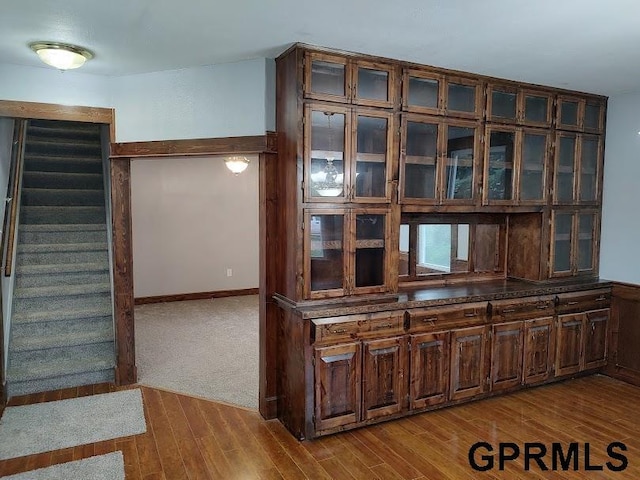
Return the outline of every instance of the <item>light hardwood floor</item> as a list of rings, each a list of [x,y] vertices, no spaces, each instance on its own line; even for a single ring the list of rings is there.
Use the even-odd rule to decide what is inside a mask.
[[[265,421],[253,411],[146,387],[142,388],[148,430],[145,434],[0,462],[0,476],[7,475],[117,450],[123,450],[127,480],[219,479],[441,479],[502,478],[506,479],[543,478],[574,479],[591,478],[640,479],[640,388],[602,376],[590,376],[414,416],[311,441],[297,442],[277,420]],[[551,450],[551,443],[559,442],[566,452],[571,442],[579,442],[579,471],[544,471],[533,461],[530,471],[525,471],[522,457],[505,465],[504,471],[500,471],[497,457],[493,470],[478,473],[470,467],[468,457],[470,446],[479,441],[489,442],[497,452],[500,442],[514,442],[523,450],[525,442],[541,442]],[[107,384],[94,387],[71,389],[13,399],[11,405],[40,402],[104,392],[114,389]],[[605,465],[607,461],[620,466],[620,461],[608,457],[606,449],[611,442],[623,442],[627,448],[628,467],[622,472],[611,472]],[[590,444],[590,465],[604,465],[603,471],[585,471],[584,456],[586,443]],[[478,463],[484,463],[480,455],[488,453],[482,449],[476,456]],[[550,453],[543,461],[552,468]]]

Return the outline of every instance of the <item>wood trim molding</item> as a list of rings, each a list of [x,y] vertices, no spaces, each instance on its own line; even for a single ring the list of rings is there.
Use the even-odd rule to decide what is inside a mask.
[[[76,106],[61,105],[44,103],[0,100],[0,117],[4,117],[32,119],[73,121],[92,123],[110,124],[110,136],[112,140],[115,139],[115,110],[111,108]]]
[[[201,292],[181,294],[166,295],[142,297],[135,298],[134,303],[138,305],[191,300],[210,299],[227,297],[249,295],[256,295],[260,292],[258,288],[250,288],[248,289],[224,290],[217,291]]]
[[[249,154],[272,153],[276,151],[277,145],[277,138],[275,132],[268,132],[264,135],[236,137],[154,141],[145,142],[111,143],[111,158],[131,158],[195,156],[203,156],[237,154]]]

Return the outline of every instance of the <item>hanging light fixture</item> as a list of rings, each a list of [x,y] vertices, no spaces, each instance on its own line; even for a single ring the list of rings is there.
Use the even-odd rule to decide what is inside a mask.
[[[250,161],[247,157],[241,156],[233,156],[225,158],[225,164],[230,171],[237,175],[238,174],[243,172],[248,166]]]
[[[94,57],[92,52],[84,48],[69,44],[54,42],[32,42],[29,46],[40,58],[44,63],[60,70],[65,70],[79,68],[88,60]]]
[[[324,197],[337,197],[343,194],[343,174],[339,173],[334,163],[335,157],[334,158],[333,133],[331,125],[331,117],[335,114],[332,112],[323,112],[326,116],[327,120],[328,142],[328,146],[329,150],[326,154],[326,163],[322,170],[311,175],[317,194]]]

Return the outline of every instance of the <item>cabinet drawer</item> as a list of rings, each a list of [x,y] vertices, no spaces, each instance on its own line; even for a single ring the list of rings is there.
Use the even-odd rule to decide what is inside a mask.
[[[486,322],[487,302],[478,302],[476,303],[470,303],[453,306],[418,309],[408,311],[409,321],[409,331],[413,332],[432,331],[437,329],[448,328],[461,327],[480,324]]]
[[[312,338],[317,343],[322,343],[337,342],[360,338],[370,338],[380,336],[384,336],[402,334],[404,329],[403,317],[402,314],[395,312],[393,313],[384,312],[380,313],[365,315],[355,315],[336,317],[317,319],[312,320]]]
[[[611,293],[610,289],[603,289],[592,291],[561,294],[557,296],[557,307],[558,313],[565,313],[585,311],[606,308],[610,307],[611,297]]]
[[[501,300],[490,302],[492,315],[494,321],[498,321],[515,319],[534,318],[554,315],[555,297],[551,296],[544,297],[533,297],[517,299]]]

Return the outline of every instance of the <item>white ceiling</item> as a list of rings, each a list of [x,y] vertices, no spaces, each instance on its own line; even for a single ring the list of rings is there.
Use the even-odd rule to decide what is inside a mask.
[[[124,75],[236,61],[260,57],[275,57],[295,41],[411,61],[511,79],[609,95],[640,90],[640,0],[270,0],[0,0],[0,63],[41,66],[36,55],[27,48],[28,43],[38,40],[74,43],[93,50],[96,58],[83,67],[82,72],[105,75]]]

